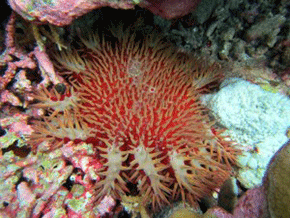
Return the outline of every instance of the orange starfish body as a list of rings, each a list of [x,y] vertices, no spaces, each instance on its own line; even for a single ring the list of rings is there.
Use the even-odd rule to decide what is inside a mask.
[[[107,194],[119,199],[124,195],[132,193],[127,184],[135,184],[144,204],[152,203],[153,207],[168,204],[172,200],[180,197],[194,206],[199,199],[221,185],[229,176],[232,164],[238,151],[232,147],[232,143],[225,141],[218,133],[211,130],[212,124],[209,120],[206,111],[199,102],[199,95],[201,88],[193,84],[201,84],[194,79],[211,74],[216,76],[215,67],[204,68],[202,73],[197,68],[199,61],[179,56],[171,47],[164,43],[153,41],[151,36],[141,42],[137,42],[134,36],[130,37],[125,34],[115,44],[100,39],[96,36],[82,37],[83,47],[77,51],[63,51],[55,57],[59,70],[66,72],[64,76],[68,78],[72,88],[68,88],[62,93],[53,88],[49,90],[44,87],[42,92],[34,95],[39,102],[34,106],[48,110],[43,119],[34,122],[34,132],[30,138],[30,142],[36,152],[42,142],[48,141],[51,146],[47,150],[52,150],[71,140],[76,144],[83,141],[94,145],[95,155],[104,166],[95,172],[101,177],[100,181],[95,183],[95,198],[99,203]]]

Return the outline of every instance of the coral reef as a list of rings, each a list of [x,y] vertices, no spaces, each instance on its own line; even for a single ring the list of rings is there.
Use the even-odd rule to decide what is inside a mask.
[[[279,93],[273,93],[264,90],[259,86],[238,78],[231,78],[224,81],[221,85],[221,90],[215,94],[207,95],[202,98],[210,109],[211,108],[219,123],[228,129],[227,134],[241,145],[240,148],[244,150],[243,155],[239,156],[238,161],[240,167],[239,172],[237,177],[244,187],[251,188],[261,183],[269,161],[274,154],[279,148],[278,144],[282,145],[288,140],[286,136],[286,131],[290,124],[290,103],[289,98]]]
[[[284,181],[287,176],[287,153],[284,149],[280,149],[270,163],[264,181],[260,184],[262,175],[271,156],[286,140],[285,131],[289,118],[281,119],[281,111],[289,111],[286,101],[279,101],[275,104],[256,103],[256,109],[263,109],[262,119],[255,119],[251,116],[242,116],[238,113],[226,123],[235,123],[237,116],[243,119],[239,122],[246,124],[252,119],[260,121],[246,127],[231,136],[239,142],[245,137],[248,141],[240,144],[244,155],[238,157],[239,167],[234,167],[234,176],[230,184],[217,176],[218,184],[213,184],[215,178],[203,177],[207,169],[212,173],[222,171],[224,177],[229,176],[231,168],[225,159],[217,160],[223,150],[217,142],[225,143],[225,135],[232,132],[220,132],[216,130],[221,122],[213,123],[209,121],[208,111],[201,107],[199,97],[211,87],[210,92],[217,91],[217,65],[207,66],[216,61],[222,64],[225,78],[239,77],[258,85],[250,88],[255,99],[257,89],[268,95],[261,99],[269,99],[268,92],[290,95],[289,52],[289,1],[204,0],[194,10],[196,1],[150,1],[66,1],[62,8],[70,13],[62,13],[61,1],[28,1],[9,0],[10,5],[22,16],[13,14],[3,22],[7,29],[0,31],[1,50],[0,63],[0,217],[121,217],[126,213],[134,217],[164,217],[170,206],[162,206],[169,203],[182,206],[175,216],[228,217],[289,217],[283,203],[288,202],[288,184]],[[192,138],[186,135],[186,139],[176,151],[178,158],[173,159],[175,146],[166,144],[178,138],[173,124],[179,124],[186,133],[189,120],[175,114],[182,106],[184,111],[193,106],[201,113],[187,113],[200,116],[204,122],[198,126],[207,130],[194,132],[208,134],[196,143],[187,143],[191,140],[197,140],[196,135]],[[178,99],[170,105],[179,104],[170,112],[154,110],[164,105],[152,103],[156,96],[161,100],[171,95]],[[153,29],[177,46],[176,51],[155,40],[143,39]],[[173,94],[161,88],[162,95],[157,92],[156,85],[169,83],[173,80],[186,84]],[[160,74],[150,80],[140,79],[141,75],[152,75],[151,69],[158,71],[168,65],[173,72],[167,72],[168,78],[156,79]],[[190,193],[196,186],[185,187],[184,179],[191,185],[194,175],[203,180],[201,190],[207,190],[199,196]],[[110,33],[113,24],[137,29],[138,34],[128,38],[118,29]],[[283,127],[275,137],[275,143],[264,143],[278,128],[268,128],[270,116]],[[163,199],[152,197],[157,189],[150,184],[153,179],[163,185],[161,192]],[[112,74],[120,63],[124,64],[120,73],[122,82],[110,83],[116,81]],[[149,51],[150,60],[160,60],[160,65],[149,65],[144,58],[143,51]],[[120,134],[125,132],[125,136],[118,134],[117,149],[108,151],[115,133]],[[96,30],[102,36],[85,34],[79,37],[84,29]],[[107,174],[109,169],[113,176],[121,168],[119,177],[108,185],[104,183],[115,177]],[[179,19],[167,20],[171,15],[181,16],[193,9],[195,12]],[[197,56],[206,55],[206,64],[190,54],[193,50]],[[96,196],[96,191],[105,189],[109,192],[105,197]],[[191,151],[185,143],[205,146]],[[124,100],[126,96],[131,97],[125,105],[111,103]],[[227,101],[222,108],[226,110],[233,107],[232,101]],[[109,67],[114,70],[93,73],[96,69]],[[185,201],[201,207],[205,213],[188,205]],[[166,113],[171,114],[176,123],[166,120]],[[124,61],[111,62],[111,54]],[[130,8],[137,10],[115,10],[109,7]],[[187,176],[177,178],[175,169]],[[218,168],[206,167],[207,163],[218,164]],[[256,111],[249,106],[240,104],[245,110]],[[96,6],[101,8],[81,17]],[[206,154],[207,160],[196,158],[201,154]],[[108,159],[110,155],[118,158],[109,163]],[[157,212],[151,209],[160,205],[162,209]],[[117,162],[123,164],[116,168],[110,166]],[[218,91],[234,86],[235,81]],[[127,89],[118,91],[120,85],[126,85]],[[149,153],[139,165],[143,153]],[[79,91],[87,84],[91,85],[84,91]],[[151,171],[146,169],[151,158]],[[121,115],[128,118],[121,124]],[[122,50],[122,44],[132,46]],[[103,89],[94,90],[98,83]],[[114,118],[104,117],[101,113],[105,113]],[[116,88],[107,90],[108,84]],[[132,112],[128,114],[124,108],[129,108]],[[151,172],[158,168],[157,176]],[[140,85],[143,91],[135,92]],[[183,163],[186,168],[177,170]],[[192,202],[189,196],[197,196]],[[165,132],[166,137],[157,138]],[[121,110],[112,110],[117,105]],[[154,84],[154,78],[161,83]],[[181,104],[186,99],[189,104]],[[136,53],[139,59],[132,58]],[[144,8],[148,8],[159,17]],[[187,82],[181,78],[190,78]],[[174,161],[178,163],[174,170]],[[140,144],[143,149],[136,149]],[[38,133],[37,126],[43,134]],[[120,94],[125,95],[117,100]],[[125,125],[130,127],[126,132]],[[176,137],[169,142],[168,138]],[[229,95],[229,90],[224,94]]]

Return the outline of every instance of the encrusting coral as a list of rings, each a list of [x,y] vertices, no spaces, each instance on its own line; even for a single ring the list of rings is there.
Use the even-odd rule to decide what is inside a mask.
[[[200,93],[206,90],[206,84],[204,80],[208,74],[217,77],[219,72],[218,66],[213,65],[208,67],[201,65],[202,61],[178,55],[172,47],[156,39],[154,34],[148,36],[141,40],[132,32],[126,31],[122,33],[118,30],[118,34],[113,33],[109,40],[103,39],[96,34],[84,34],[80,37],[82,42],[75,48],[53,53],[57,68],[67,80],[70,87],[61,85],[43,89],[39,92],[34,92],[34,97],[37,102],[32,107],[44,110],[44,115],[32,121],[34,131],[29,140],[34,152],[49,152],[61,147],[65,143],[70,142],[74,145],[83,142],[93,145],[94,153],[91,157],[101,163],[102,167],[94,172],[100,177],[100,181],[91,180],[92,187],[95,191],[94,200],[99,203],[107,194],[121,200],[123,195],[135,195],[129,187],[129,184],[137,189],[137,194],[142,197],[142,205],[152,204],[153,208],[159,207],[181,197],[185,201],[196,207],[199,199],[221,186],[231,173],[231,165],[235,163],[236,156],[239,152],[232,143],[221,135],[221,131],[215,129],[207,114],[207,110],[199,102]],[[203,87],[194,85],[203,83]],[[214,82],[211,77],[209,83]]]

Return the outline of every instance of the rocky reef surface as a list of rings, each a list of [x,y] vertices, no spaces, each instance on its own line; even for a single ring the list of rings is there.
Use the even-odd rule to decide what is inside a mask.
[[[289,125],[290,108],[289,104],[290,86],[290,5],[288,1],[253,1],[245,0],[223,1],[219,0],[183,1],[166,0],[120,1],[26,1],[8,0],[12,13],[2,21],[1,37],[0,82],[0,217],[10,217],[170,217],[289,217],[288,205],[290,200],[288,179],[289,175]],[[194,87],[202,87],[200,100],[208,107],[207,115],[213,123],[211,135],[222,129],[223,138],[229,137],[240,152],[230,178],[220,187],[201,198],[197,209],[181,202],[186,191],[179,189],[174,191],[181,197],[172,201],[173,209],[165,204],[159,211],[153,212],[151,203],[144,204],[138,189],[138,183],[129,185],[129,175],[121,175],[123,180],[127,180],[131,193],[118,198],[110,193],[99,202],[92,201],[96,194],[92,188],[92,181],[97,183],[103,175],[99,169],[104,169],[105,163],[96,158],[95,147],[88,141],[74,142],[64,139],[60,144],[57,138],[52,145],[49,136],[40,146],[42,151],[57,147],[47,152],[38,152],[29,142],[30,137],[35,131],[32,120],[44,117],[42,121],[48,122],[47,116],[54,112],[32,106],[42,101],[34,95],[44,89],[48,90],[46,95],[56,94],[50,99],[53,101],[64,94],[71,83],[68,72],[62,72],[61,64],[57,60],[56,54],[63,54],[62,58],[66,60],[66,68],[80,70],[86,62],[82,59],[67,55],[73,46],[77,52],[82,52],[80,37],[81,31],[88,32],[93,30],[103,37],[112,41],[123,37],[122,32],[126,29],[134,30],[138,39],[156,32],[158,40],[175,47],[176,56],[180,58],[175,64],[195,59],[198,64],[190,72],[195,79]],[[130,76],[134,79],[142,68],[134,63],[130,68],[135,73]],[[220,72],[218,78],[208,71],[208,66],[216,66],[211,70]],[[97,40],[90,37],[92,44],[86,45],[98,47]],[[64,123],[78,130],[78,124]],[[182,164],[186,167],[190,165],[185,159]],[[129,159],[123,163],[126,168],[126,162],[133,161]],[[225,165],[225,159],[219,161]],[[217,157],[222,155],[215,151]],[[154,167],[161,167],[155,163]],[[205,153],[210,153],[209,148]]]

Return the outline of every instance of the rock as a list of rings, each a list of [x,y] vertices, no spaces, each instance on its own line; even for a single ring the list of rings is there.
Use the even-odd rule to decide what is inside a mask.
[[[222,207],[222,208],[231,213],[236,205],[238,198],[239,193],[239,189],[237,185],[237,180],[233,177],[224,182],[224,183],[220,189],[218,197],[218,206]]]
[[[283,25],[286,20],[287,19],[283,16],[278,14],[270,18],[268,18],[253,25],[246,31],[246,38],[248,42],[255,40],[259,38],[267,37],[268,38],[267,43],[269,47],[273,47],[273,43],[275,44],[277,35],[280,31],[279,27],[280,28]]]
[[[247,191],[239,200],[237,205],[233,213],[233,217],[238,218],[247,218],[253,217],[266,218],[270,218],[267,208],[266,196],[263,187],[258,187]]]
[[[199,24],[203,24],[206,20],[208,20],[211,15],[218,5],[224,6],[222,5],[224,4],[222,0],[203,0],[198,6],[196,10],[194,11],[193,15],[195,18],[195,19]]]
[[[148,0],[144,1],[140,1],[139,6],[143,7],[143,8],[147,9],[153,13],[167,19],[177,18],[186,15],[196,9],[196,8],[201,1],[202,0]]]
[[[278,152],[275,154],[269,165],[265,179],[264,185],[266,190],[269,209],[272,218],[285,218],[290,217],[290,179],[289,181],[290,175],[290,140],[284,146],[280,148]]]

